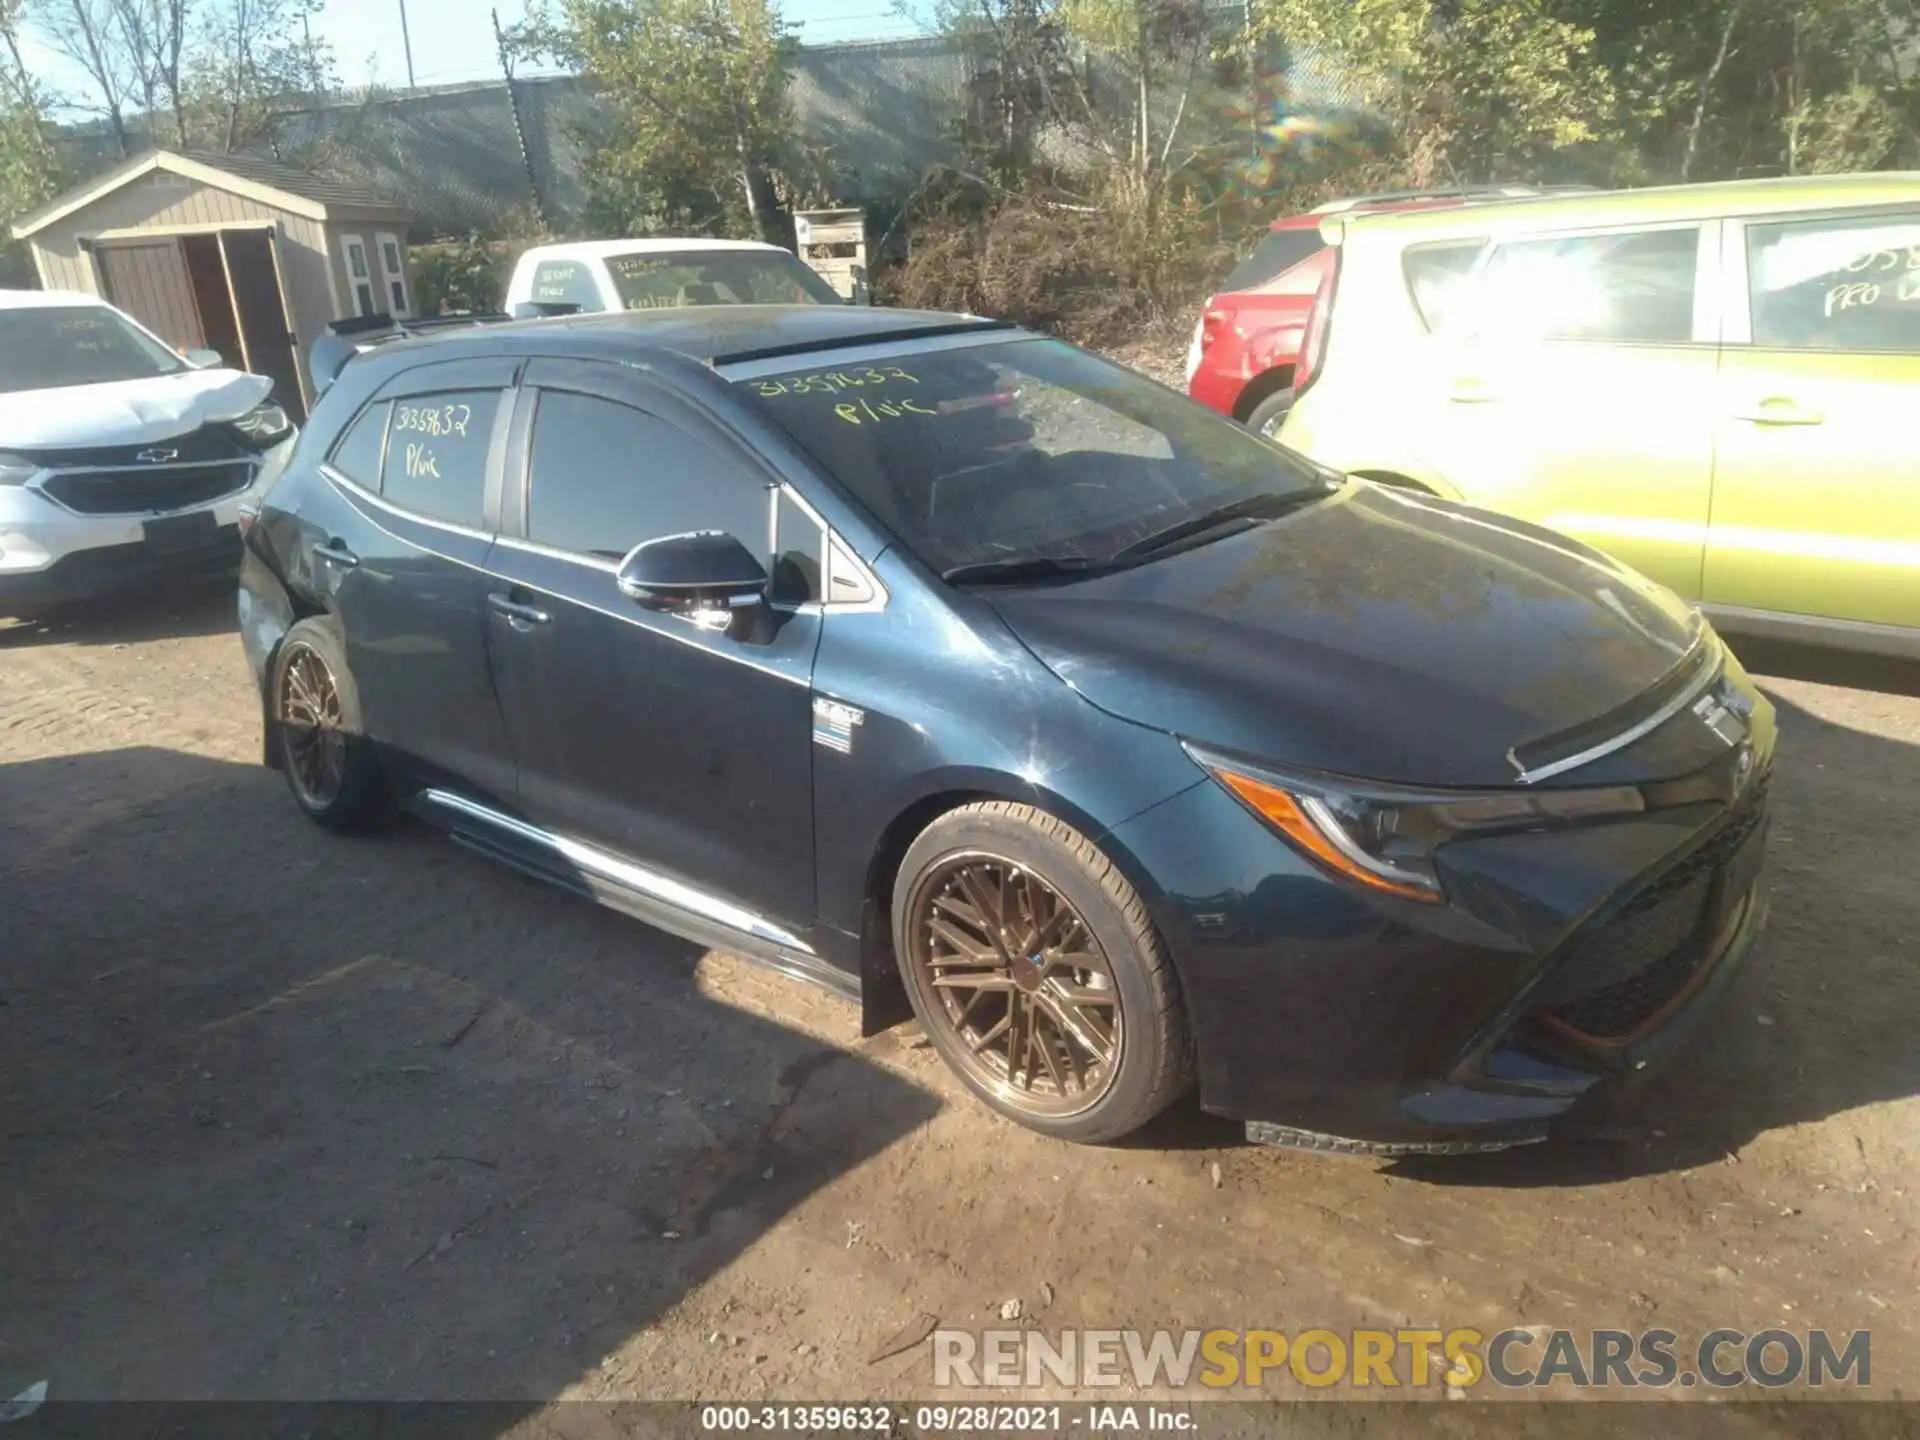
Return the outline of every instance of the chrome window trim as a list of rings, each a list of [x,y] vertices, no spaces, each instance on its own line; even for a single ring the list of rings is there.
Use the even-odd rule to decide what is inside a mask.
[[[1511,748],[1507,757],[1518,772],[1518,783],[1529,785],[1578,768],[1625,748],[1672,719],[1721,678],[1725,669],[1724,654],[1716,653],[1713,661],[1702,666],[1698,674],[1672,698],[1648,716],[1610,737],[1577,754],[1548,763],[1530,771],[1524,768]],[[1721,649],[1712,638],[1712,632],[1702,624],[1699,639],[1688,651],[1689,656],[1702,645],[1712,644],[1717,652]]]
[[[804,941],[753,911],[627,859],[557,833],[547,831],[498,812],[453,792],[430,788],[420,795],[424,801],[465,815],[548,850],[589,873],[734,930],[810,956],[816,953]]]
[[[324,479],[388,513],[409,521],[481,541],[491,541],[496,538],[492,533],[438,517],[429,516],[397,505],[370,491],[335,468],[330,461],[321,461],[317,467]],[[404,543],[415,544],[404,537],[395,535]],[[416,543],[417,548],[440,554]]]

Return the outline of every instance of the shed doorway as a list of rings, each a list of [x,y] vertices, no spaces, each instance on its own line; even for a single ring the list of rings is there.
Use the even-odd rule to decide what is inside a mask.
[[[92,251],[103,295],[177,349],[206,348],[217,350],[228,364],[271,379],[274,397],[297,424],[307,418],[272,230],[257,226],[96,241]]]

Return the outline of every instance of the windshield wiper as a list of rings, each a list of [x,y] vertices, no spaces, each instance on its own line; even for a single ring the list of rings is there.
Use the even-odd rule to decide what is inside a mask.
[[[1112,562],[1122,563],[1141,559],[1236,521],[1254,521],[1268,519],[1329,494],[1333,486],[1310,488],[1297,491],[1264,492],[1227,502],[1148,535],[1121,548],[1110,557]]]
[[[1057,556],[1040,555],[1024,557],[970,562],[952,567],[942,572],[942,579],[950,583],[995,582],[1013,583],[1026,580],[1083,577],[1122,568],[1110,560],[1071,555]]]

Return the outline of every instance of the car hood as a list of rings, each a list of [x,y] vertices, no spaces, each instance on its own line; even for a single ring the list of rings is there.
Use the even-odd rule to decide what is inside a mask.
[[[205,424],[241,417],[268,397],[272,383],[268,378],[226,369],[210,369],[122,382],[71,386],[0,394],[0,449],[35,450],[100,447],[158,442],[195,431]]]
[[[1703,623],[1679,597],[1576,542],[1530,525],[1436,499],[1354,482],[1327,499],[1253,529],[1131,569],[1066,585],[994,593],[993,607],[1040,660],[1091,702],[1118,716],[1219,748],[1352,777],[1435,786],[1509,786],[1518,778],[1510,752],[1626,710],[1683,662]]]

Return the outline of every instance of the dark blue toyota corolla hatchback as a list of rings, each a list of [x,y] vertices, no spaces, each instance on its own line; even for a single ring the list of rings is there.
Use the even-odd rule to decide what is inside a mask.
[[[859,999],[869,1033],[913,1015],[971,1090],[1014,1120],[1061,1138],[1099,1142],[1132,1130],[1188,1090],[1270,1143],[1393,1154],[1493,1148],[1534,1139],[1594,1085],[1663,1054],[1739,969],[1759,928],[1773,712],[1703,620],[1676,597],[1571,540],[1481,511],[1332,474],[1150,381],[1065,344],[977,318],[881,309],[721,307],[483,326],[365,347],[341,366],[249,529],[239,611],[266,718],[266,757],[315,821],[354,832],[408,810],[487,854],[699,942],[754,958]]]

